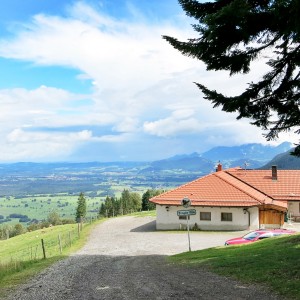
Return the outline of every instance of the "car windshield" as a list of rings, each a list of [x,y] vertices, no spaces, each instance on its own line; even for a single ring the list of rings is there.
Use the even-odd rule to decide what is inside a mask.
[[[242,237],[247,240],[252,240],[256,238],[258,235],[259,237],[259,233],[257,232],[251,232]]]

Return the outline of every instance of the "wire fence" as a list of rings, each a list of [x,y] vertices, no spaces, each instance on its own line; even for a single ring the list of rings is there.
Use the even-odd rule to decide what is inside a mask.
[[[46,237],[38,240],[30,244],[27,248],[17,249],[14,251],[10,251],[9,255],[0,258],[0,271],[9,268],[17,268],[23,262],[37,261],[38,260],[49,258],[63,254],[64,250],[71,247],[80,237],[80,232],[82,229],[82,224],[78,224],[78,227],[71,230],[65,231],[60,233],[56,236]]]

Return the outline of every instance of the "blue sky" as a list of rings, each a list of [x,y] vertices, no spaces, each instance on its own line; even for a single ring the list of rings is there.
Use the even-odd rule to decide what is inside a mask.
[[[215,146],[232,145],[254,142],[265,143],[261,130],[250,125],[248,120],[237,121],[234,114],[227,114],[218,109],[213,109],[211,104],[203,98],[193,82],[197,81],[228,94],[238,93],[254,78],[265,70],[264,62],[257,62],[249,75],[230,78],[226,72],[206,72],[205,67],[201,62],[183,56],[162,39],[161,35],[171,35],[183,40],[194,36],[191,26],[192,20],[186,17],[176,0],[85,0],[81,1],[59,0],[12,0],[0,2],[0,137],[2,142],[0,146],[0,162],[29,161],[85,161],[156,160],[179,154],[205,151]],[[291,136],[281,136],[277,142],[292,140]]]

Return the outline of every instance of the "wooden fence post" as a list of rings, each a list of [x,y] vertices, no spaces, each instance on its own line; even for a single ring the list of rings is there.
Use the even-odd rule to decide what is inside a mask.
[[[60,254],[62,254],[62,250],[61,237],[59,233],[58,238],[59,242],[59,246]]]
[[[43,258],[46,259],[46,253],[45,248],[44,241],[45,240],[41,239],[43,254]]]

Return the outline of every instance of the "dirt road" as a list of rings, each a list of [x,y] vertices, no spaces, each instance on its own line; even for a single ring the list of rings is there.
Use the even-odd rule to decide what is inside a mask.
[[[150,217],[139,218],[133,217],[122,217],[108,220],[94,229],[87,244],[79,251],[70,257],[54,265],[26,284],[22,286],[6,299],[13,300],[61,300],[124,299],[128,300],[143,299],[260,299],[283,299],[270,293],[264,287],[249,285],[245,285],[230,279],[216,275],[198,267],[187,267],[168,263],[166,256],[188,250],[188,241],[186,233],[156,232],[154,218]],[[223,245],[226,239],[239,235],[239,233],[228,233],[191,232],[191,248],[194,250]]]

